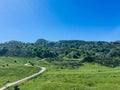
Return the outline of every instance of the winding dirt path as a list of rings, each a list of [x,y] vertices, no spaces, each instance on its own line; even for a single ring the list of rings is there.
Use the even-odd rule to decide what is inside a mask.
[[[41,69],[39,72],[27,77],[20,80],[16,81],[12,83],[9,83],[5,86],[1,88],[0,89],[0,90],[4,90],[8,88],[17,84],[19,84],[25,81],[35,77],[39,75],[45,71],[46,71],[46,68],[44,67],[40,67]]]

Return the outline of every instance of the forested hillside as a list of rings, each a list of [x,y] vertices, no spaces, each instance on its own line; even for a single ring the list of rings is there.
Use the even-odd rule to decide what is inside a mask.
[[[113,42],[95,41],[91,41],[73,40],[63,40],[56,42],[51,42],[43,39],[39,39],[34,43],[26,43],[18,41],[11,41],[3,43],[0,44],[0,56],[8,56],[25,57],[38,57],[42,59],[45,58],[51,61],[76,61],[78,63],[90,62],[94,62],[98,63],[102,65],[113,67],[119,66],[120,64],[120,41]]]

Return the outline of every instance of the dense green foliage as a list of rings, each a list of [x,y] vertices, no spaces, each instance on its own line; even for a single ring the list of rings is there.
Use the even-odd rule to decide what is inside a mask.
[[[89,62],[96,62],[102,65],[113,67],[119,66],[120,64],[120,41],[112,42],[94,41],[90,41],[72,40],[63,40],[56,42],[50,42],[46,40],[42,39],[38,39],[35,43],[25,43],[17,41],[12,41],[0,44],[0,56],[9,56],[26,57],[38,57],[43,59],[44,58],[48,58],[48,60],[68,60],[72,61],[77,60],[80,62],[78,63]]]

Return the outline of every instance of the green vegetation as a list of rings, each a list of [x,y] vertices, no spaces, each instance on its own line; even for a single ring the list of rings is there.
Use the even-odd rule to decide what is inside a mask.
[[[27,76],[29,76],[35,73],[36,71],[37,73],[40,69],[36,67],[30,67],[23,65],[27,62],[30,62],[28,60],[32,61],[32,59],[28,58],[30,59],[19,58],[13,57],[15,58],[7,57],[1,57],[0,60],[0,87],[1,87],[7,84],[8,83],[21,79]],[[33,60],[35,60],[34,58]]]
[[[17,41],[13,41],[7,42],[0,44],[0,57],[1,55],[0,62],[0,87],[3,86],[8,83],[11,82],[18,80],[39,71],[39,68],[35,67],[34,66],[36,65],[41,66],[45,66],[47,69],[47,71],[37,77],[25,82],[22,84],[13,87],[8,90],[120,90],[120,41],[113,42],[93,41],[70,40],[63,40],[56,42],[50,42],[46,40],[42,39],[38,39],[35,43],[25,43]],[[28,63],[32,65],[33,67],[23,66],[27,63]]]
[[[87,63],[86,63],[82,66],[78,68],[75,69],[70,66],[69,66],[65,68],[64,69],[59,66],[61,65],[57,65],[54,63],[53,62],[49,63],[47,61],[43,61],[39,63],[36,64],[45,65],[43,66],[47,67],[47,71],[43,73],[43,74],[38,77],[31,80],[27,81],[22,84],[19,85],[20,90],[119,90],[120,88],[120,69],[119,67],[113,68],[108,67],[99,65],[100,64],[91,63],[93,64]],[[13,87],[8,90],[14,90]]]
[[[100,64],[103,65],[111,67],[115,67],[120,65],[120,41],[112,42],[94,41],[90,41],[72,40],[63,40],[56,42],[50,42],[46,40],[42,39],[38,39],[35,43],[25,43],[18,41],[12,41],[0,44],[0,56],[5,56],[28,57],[38,57],[42,59],[47,58],[54,60],[58,60],[58,58],[62,60],[78,60],[84,62],[95,62]]]

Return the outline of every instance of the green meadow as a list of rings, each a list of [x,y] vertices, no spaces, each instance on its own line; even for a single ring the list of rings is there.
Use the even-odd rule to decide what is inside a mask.
[[[37,77],[27,81],[17,86],[19,86],[20,90],[120,90],[120,67],[112,68],[104,66],[98,65],[100,64],[92,63],[84,63],[84,65],[79,67],[79,68],[74,69],[71,67],[69,67],[61,68],[61,66],[53,64],[52,62],[50,63],[44,60],[42,60],[42,61],[34,63],[37,65],[41,66],[45,66],[47,69],[47,71]],[[14,90],[14,87],[11,88],[7,90]]]
[[[14,56],[14,58],[8,57],[1,57],[0,60],[0,87],[1,87],[7,84],[8,83],[10,83],[23,78],[27,76],[29,76],[39,71],[40,69],[36,67],[32,67],[31,65],[31,67],[23,65],[26,63],[30,61],[32,61],[32,59],[19,58],[15,58]]]

